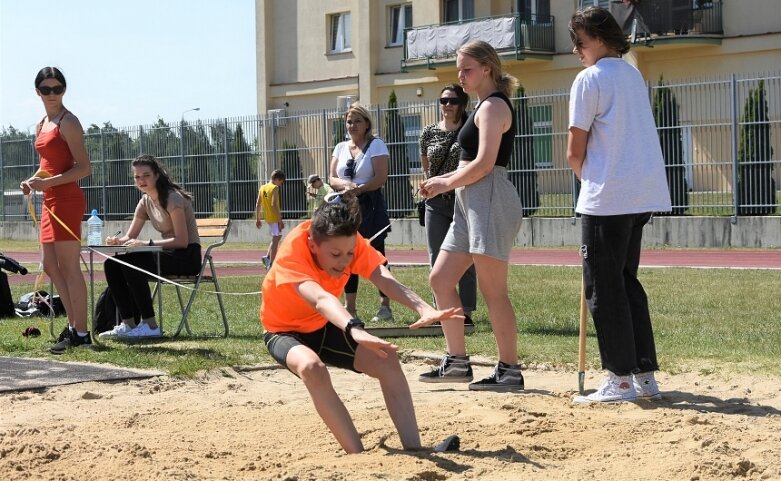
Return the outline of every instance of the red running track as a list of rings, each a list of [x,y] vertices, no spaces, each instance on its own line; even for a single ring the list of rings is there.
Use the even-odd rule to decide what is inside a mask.
[[[669,249],[657,250],[644,250],[641,256],[641,266],[650,267],[742,268],[781,269],[781,250],[764,249],[760,250],[738,249],[732,250],[708,249]],[[224,265],[218,267],[221,275],[230,276],[240,276],[257,275],[264,272],[260,260],[265,250],[256,251],[221,249],[217,248],[214,252],[215,263]],[[581,262],[577,249],[558,249],[531,248],[513,250],[510,263],[517,265],[579,266]],[[428,264],[428,254],[423,250],[389,250],[386,255],[392,264]],[[4,252],[5,255],[25,264],[33,264],[39,261],[39,252]],[[32,283],[34,279],[33,275],[22,276],[13,274],[9,276],[9,283]],[[103,280],[102,272],[96,272],[95,280]],[[246,264],[227,266],[223,264]]]

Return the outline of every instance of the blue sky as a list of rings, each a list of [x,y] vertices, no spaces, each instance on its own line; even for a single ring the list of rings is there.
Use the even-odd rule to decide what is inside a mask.
[[[109,121],[116,127],[155,123],[159,116],[169,122],[178,122],[185,110],[200,107],[200,111],[185,113],[186,121],[254,114],[256,110],[255,31],[255,0],[0,0],[0,129],[12,126],[24,131],[44,115],[43,107],[34,89],[34,77],[43,66],[56,66],[62,69],[68,83],[64,105],[77,115],[84,127]]]

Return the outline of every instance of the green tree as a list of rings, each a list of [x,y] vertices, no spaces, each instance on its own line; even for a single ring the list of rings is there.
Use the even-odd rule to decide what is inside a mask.
[[[179,182],[182,178],[182,169],[180,139],[175,129],[165,122],[162,118],[158,118],[157,122],[147,129],[139,139],[141,146],[140,153],[153,155],[163,163],[175,181]]]
[[[689,206],[689,190],[684,162],[682,138],[682,131],[679,125],[679,107],[674,94],[670,88],[665,86],[661,76],[658,87],[655,92],[653,106],[653,111],[660,143],[664,159],[668,187],[672,203],[672,213],[661,212],[656,215],[683,215]]]
[[[34,136],[18,130],[11,125],[7,129],[3,128],[0,132],[0,169],[2,169],[3,190],[18,190],[20,182],[30,177],[37,170],[39,162],[38,156],[34,146]]]
[[[82,181],[88,204],[88,211],[94,208],[102,211],[105,219],[125,219],[132,216],[140,196],[140,192],[135,188],[131,173],[131,163],[134,158],[137,146],[127,132],[114,127],[110,122],[105,122],[102,128],[92,124],[85,133],[85,142],[92,166],[92,175]]]
[[[290,219],[298,219],[306,216],[307,212],[306,199],[306,183],[296,180],[287,181],[287,180],[280,189],[281,193],[281,207],[283,211],[283,218]],[[281,149],[282,161],[281,170],[283,171],[287,179],[300,179],[304,178],[302,170],[298,148],[296,144],[285,141]]]
[[[246,219],[254,216],[257,190],[257,174],[256,170],[257,158],[245,137],[241,123],[237,123],[233,136],[230,157],[230,202],[229,211],[232,219]]]
[[[738,215],[767,215],[773,213],[776,207],[776,189],[773,174],[773,164],[772,160],[773,152],[770,140],[770,126],[767,101],[764,86],[764,80],[760,80],[757,87],[751,90],[746,100],[740,128],[738,159],[739,166],[738,175]]]
[[[535,168],[534,141],[531,118],[528,107],[528,99],[525,95],[525,88],[520,84],[515,93],[514,106],[517,131],[513,153],[509,166],[509,178],[518,192],[522,203],[524,217],[532,216],[539,209],[540,199],[537,184],[537,173]]]
[[[210,216],[214,211],[214,200],[212,178],[212,170],[216,169],[216,158],[214,154],[214,149],[203,125],[199,120],[194,128],[190,124],[183,122],[182,136],[183,154],[185,158],[184,167],[184,176],[181,180],[186,189],[193,194],[193,209],[198,216]]]
[[[389,176],[385,186],[385,195],[388,208],[389,216],[393,218],[402,218],[411,215],[414,205],[409,173],[409,161],[405,142],[404,127],[398,110],[396,93],[392,90],[389,96],[385,119],[384,133],[390,156],[389,163]]]

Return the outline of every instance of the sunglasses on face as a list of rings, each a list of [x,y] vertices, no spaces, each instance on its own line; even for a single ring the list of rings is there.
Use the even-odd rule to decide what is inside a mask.
[[[53,87],[45,86],[41,86],[37,88],[41,95],[45,95],[44,96],[52,94],[59,95],[63,94],[65,90],[65,87],[61,85],[58,85]]]
[[[439,98],[439,103],[444,106],[449,104],[454,106],[458,106],[462,104],[459,98],[455,97],[445,97],[443,98]]]

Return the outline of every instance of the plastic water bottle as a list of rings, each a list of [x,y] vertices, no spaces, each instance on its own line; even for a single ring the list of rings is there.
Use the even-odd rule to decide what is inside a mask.
[[[87,221],[88,227],[87,244],[90,246],[103,244],[103,221],[98,217],[96,209],[92,209],[91,216]]]

